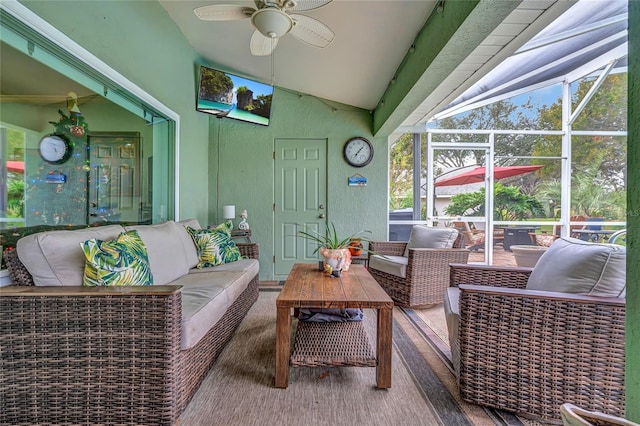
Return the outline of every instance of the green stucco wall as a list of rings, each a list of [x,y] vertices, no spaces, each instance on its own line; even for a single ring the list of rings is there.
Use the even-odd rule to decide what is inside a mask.
[[[277,88],[273,97],[270,126],[264,127],[225,118],[211,118],[211,138],[210,163],[219,173],[211,173],[210,188],[219,188],[219,198],[210,198],[211,223],[221,222],[222,206],[228,204],[235,205],[237,214],[246,208],[253,239],[260,243],[260,278],[266,280],[282,278],[273,276],[273,250],[275,238],[281,238],[274,232],[274,144],[276,139],[327,139],[327,218],[336,224],[339,232],[350,234],[363,229],[371,230],[375,238],[386,238],[387,188],[387,138],[373,138],[371,134],[371,116],[368,111],[325,101],[312,96],[298,94]],[[372,163],[362,168],[352,168],[343,160],[342,151],[345,142],[352,136],[361,136],[370,140],[374,145],[375,154]],[[367,187],[348,187],[347,178],[359,172],[368,179]]]
[[[640,227],[640,171],[640,143],[640,84],[640,1],[629,1],[629,92],[628,123],[628,193],[628,213],[627,217],[628,237],[627,282],[626,339],[626,398],[627,418],[640,424],[640,308],[640,267],[640,235],[638,231]]]
[[[195,98],[199,66],[202,62],[160,5],[151,1],[24,1],[23,4],[168,107],[180,115],[179,218],[196,217],[203,225],[218,222],[223,204],[236,204],[238,214],[243,209],[247,209],[254,240],[260,243],[261,280],[274,279],[272,258],[274,245],[273,212],[274,193],[273,184],[274,162],[273,158],[274,140],[280,138],[322,138],[328,140],[328,184],[327,217],[348,233],[365,228],[372,230],[377,238],[386,238],[387,186],[387,138],[372,138],[372,118],[368,111],[325,101],[311,96],[275,89],[271,124],[267,127],[226,119],[220,119],[195,111]],[[342,158],[342,148],[345,141],[354,135],[369,138],[375,146],[375,160],[363,169],[350,168]],[[366,188],[347,187],[347,178],[357,172],[364,175],[370,180]]]

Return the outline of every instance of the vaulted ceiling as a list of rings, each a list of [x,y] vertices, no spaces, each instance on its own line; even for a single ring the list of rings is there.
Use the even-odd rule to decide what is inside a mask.
[[[250,19],[230,21],[202,21],[195,15],[194,9],[211,4],[232,4],[255,8],[254,2],[245,0],[203,1],[159,0],[162,5],[206,64],[243,76],[274,84],[284,89],[310,94],[324,99],[371,110],[374,115],[374,132],[388,135],[399,128],[421,127],[427,119],[440,110],[569,8],[575,1],[538,0],[518,1],[491,1],[381,0],[373,1],[335,0],[317,9],[297,13],[317,19],[333,30],[335,38],[326,48],[318,48],[305,44],[288,34],[281,38],[272,56],[252,56],[249,47],[253,29]]]

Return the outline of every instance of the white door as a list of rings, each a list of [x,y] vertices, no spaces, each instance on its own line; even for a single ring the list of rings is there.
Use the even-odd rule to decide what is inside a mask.
[[[89,137],[89,156],[90,160],[89,183],[88,224],[106,221],[138,222],[140,215],[141,204],[140,157],[140,137],[138,132],[114,133],[93,132]]]
[[[318,255],[313,253],[317,246],[309,241],[296,236],[297,230],[309,229],[323,234],[326,228],[326,161],[327,141],[323,139],[276,139],[275,144],[275,170],[274,239],[275,243],[274,258],[274,275],[284,277],[288,275],[294,263],[318,262]]]

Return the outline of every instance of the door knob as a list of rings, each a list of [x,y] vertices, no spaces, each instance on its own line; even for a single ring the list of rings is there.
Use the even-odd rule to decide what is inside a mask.
[[[324,219],[325,218],[325,214],[321,214],[318,216],[320,219]]]
[[[320,211],[321,210],[325,208],[323,204],[320,204],[319,207]]]

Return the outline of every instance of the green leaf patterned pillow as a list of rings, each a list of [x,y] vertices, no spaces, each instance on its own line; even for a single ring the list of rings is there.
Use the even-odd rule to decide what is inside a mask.
[[[214,228],[210,229],[195,229],[186,227],[196,246],[199,260],[196,268],[202,268],[214,266],[235,261],[241,259],[241,253],[231,237],[227,224],[221,224]]]
[[[152,285],[153,281],[146,247],[135,229],[120,234],[116,239],[109,241],[104,241],[96,239],[90,239],[80,244],[86,258],[83,282],[83,286],[116,286],[139,285]]]

